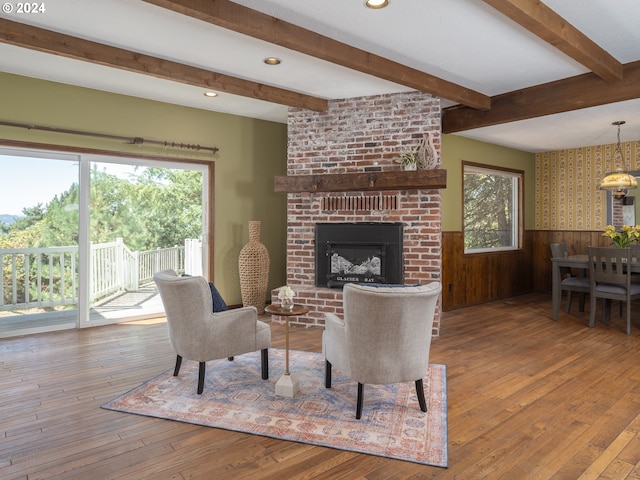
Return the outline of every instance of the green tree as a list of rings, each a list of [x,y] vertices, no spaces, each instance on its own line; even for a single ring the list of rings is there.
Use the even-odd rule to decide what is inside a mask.
[[[46,212],[43,221],[46,227],[40,240],[38,246],[44,247],[49,246],[65,246],[78,245],[79,192],[78,185],[74,183],[69,189],[58,196],[57,194],[48,205],[47,203]]]
[[[507,176],[482,173],[464,174],[464,226],[465,248],[492,248],[511,245],[512,240],[511,217],[513,209],[513,179]]]
[[[36,224],[43,219],[46,213],[46,208],[40,202],[36,206],[32,207],[26,207],[22,209],[23,216],[19,218],[10,226],[10,230],[13,231],[24,230]]]
[[[143,222],[142,228],[146,241],[145,249],[160,247],[164,248],[183,244],[185,238],[197,238],[201,235],[202,227],[202,173],[197,171],[148,168],[139,179],[139,186],[136,190],[136,205],[140,212],[138,216]]]
[[[135,186],[128,181],[94,168],[91,173],[90,220],[90,239],[92,243],[103,243],[115,241],[117,237],[121,237],[134,249],[138,247],[130,245],[130,233],[138,230],[141,221],[135,216]]]

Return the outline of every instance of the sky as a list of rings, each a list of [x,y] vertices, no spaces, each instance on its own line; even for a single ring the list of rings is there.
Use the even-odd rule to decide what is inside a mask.
[[[78,182],[79,172],[78,161],[45,159],[18,156],[0,155],[0,214],[5,214],[21,216],[24,207],[33,207],[40,203],[44,206],[50,202],[55,195],[59,195],[68,189],[74,182]],[[100,168],[107,168],[108,172],[123,176],[133,173],[133,167],[128,165],[108,164],[101,164]]]

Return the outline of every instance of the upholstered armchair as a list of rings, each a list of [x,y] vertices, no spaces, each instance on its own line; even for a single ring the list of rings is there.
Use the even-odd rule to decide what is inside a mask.
[[[332,366],[358,383],[356,413],[356,418],[361,419],[364,391],[364,384],[388,384],[414,381],[421,411],[427,411],[422,378],[427,374],[435,308],[441,291],[441,284],[436,282],[422,286],[365,286],[357,284],[345,284],[343,292],[344,321],[332,313],[325,313],[325,330],[323,334],[323,351],[325,358],[325,387],[331,388]]]
[[[202,277],[179,277],[172,269],[155,273],[154,278],[164,306],[169,330],[170,342],[177,356],[174,372],[174,376],[178,375],[183,358],[199,362],[198,394],[202,393],[204,386],[206,361],[227,358],[231,361],[235,355],[261,350],[261,363],[262,379],[268,379],[268,351],[271,341],[270,325],[258,320],[256,307],[246,307],[213,313],[212,291],[207,281]]]

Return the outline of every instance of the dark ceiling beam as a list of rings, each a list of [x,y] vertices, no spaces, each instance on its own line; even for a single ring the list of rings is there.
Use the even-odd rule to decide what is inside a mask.
[[[589,73],[492,97],[492,108],[488,111],[480,111],[466,107],[454,106],[443,110],[442,121],[442,133],[452,133],[533,118],[607,104],[640,98],[640,60],[623,65],[623,80],[613,83],[606,82],[593,73]]]
[[[490,97],[423,72],[348,45],[227,0],[144,0],[149,3],[237,32],[336,64],[437,96],[474,108],[485,110],[491,107]]]
[[[550,44],[586,67],[602,79],[611,82],[622,80],[623,76],[622,64],[598,45],[539,0],[483,0],[488,4],[521,26]]]
[[[225,75],[207,70],[90,41],[0,18],[0,42],[47,53],[142,74],[222,92],[315,111],[326,111],[328,107],[327,100]]]

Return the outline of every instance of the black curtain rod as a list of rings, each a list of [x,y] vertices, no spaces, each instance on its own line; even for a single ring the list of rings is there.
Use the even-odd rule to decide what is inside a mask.
[[[150,144],[162,146],[166,148],[177,148],[200,151],[201,150],[210,151],[214,154],[219,151],[219,147],[210,147],[193,144],[189,144],[163,141],[147,140],[140,137],[129,137],[114,135],[89,132],[77,130],[59,128],[12,122],[0,121],[0,125],[27,129],[32,130],[39,130],[60,133],[88,136],[98,138],[120,140],[124,141],[129,144],[135,145]]]

